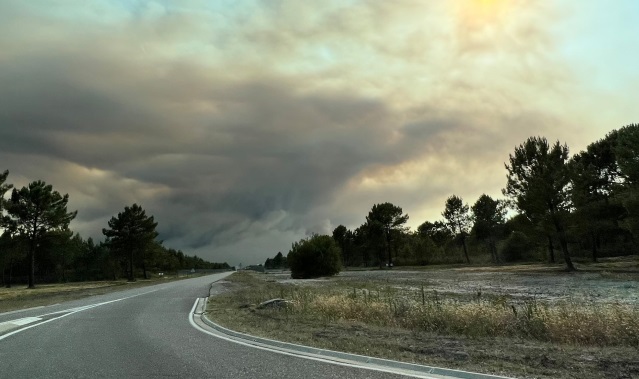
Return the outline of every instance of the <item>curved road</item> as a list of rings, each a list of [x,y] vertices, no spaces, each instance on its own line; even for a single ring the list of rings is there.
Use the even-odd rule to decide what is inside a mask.
[[[98,296],[48,307],[18,312],[0,314],[0,378],[159,378],[305,378],[399,378],[403,376],[304,359],[245,346],[213,337],[194,328],[188,319],[195,300],[209,295],[210,283],[227,275],[223,273]]]

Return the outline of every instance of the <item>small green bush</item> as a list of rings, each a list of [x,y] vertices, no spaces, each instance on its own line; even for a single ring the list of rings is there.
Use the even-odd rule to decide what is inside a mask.
[[[327,235],[314,235],[308,239],[304,239],[294,243],[287,256],[287,261],[291,270],[291,274],[293,278],[313,278],[323,276],[330,276],[339,273],[341,269],[340,250],[333,238]]]
[[[505,242],[500,252],[501,259],[506,262],[512,262],[516,261],[521,260],[523,256],[527,256],[535,247],[531,240],[527,237],[524,233],[515,231],[516,232],[512,232]]]

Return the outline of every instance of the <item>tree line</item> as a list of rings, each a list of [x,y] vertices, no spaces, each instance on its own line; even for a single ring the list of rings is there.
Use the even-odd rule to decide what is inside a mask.
[[[455,194],[446,199],[440,220],[423,222],[414,232],[405,227],[409,217],[400,207],[388,202],[374,205],[361,225],[353,230],[340,224],[331,234],[341,253],[341,260],[344,266],[368,266],[421,265],[443,263],[498,263],[518,261],[546,261],[553,263],[560,257],[568,270],[574,270],[573,257],[595,261],[602,257],[637,254],[639,233],[639,124],[631,124],[609,133],[603,138],[588,145],[586,149],[570,157],[567,145],[559,142],[551,143],[544,137],[531,137],[516,147],[506,163],[506,185],[502,192],[505,198],[499,199],[483,194],[471,205]],[[299,245],[294,244],[290,253],[295,252]]]
[[[34,288],[36,282],[55,282],[127,279],[132,282],[138,277],[149,279],[149,272],[168,272],[184,269],[229,269],[228,264],[208,262],[199,257],[186,255],[180,250],[165,247],[158,239],[157,224],[152,216],[147,216],[145,210],[137,204],[129,206],[108,221],[108,228],[103,229],[104,240],[96,243],[92,238],[84,239],[78,234],[69,229],[70,222],[76,217],[78,211],[68,211],[68,194],[62,195],[50,185],[38,180],[18,189],[7,183],[9,171],[4,171],[0,176],[0,264],[3,285],[11,288],[12,282],[26,282],[29,288]],[[10,191],[10,196],[5,198]]]

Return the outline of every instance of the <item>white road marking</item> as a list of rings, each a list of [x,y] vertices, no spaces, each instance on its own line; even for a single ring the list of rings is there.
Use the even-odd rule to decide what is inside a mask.
[[[26,317],[21,319],[9,321],[7,322],[10,323],[20,326],[26,325],[34,322],[42,320],[42,318],[38,317]]]
[[[65,313],[60,316],[48,319],[44,321],[21,328],[17,330],[0,336],[0,340],[2,340],[13,335],[38,326],[69,316],[76,313],[104,305],[148,294],[159,290],[158,288],[153,290],[138,294],[109,301],[77,307],[62,311],[47,314],[36,317],[29,317],[16,320],[11,320],[3,323],[3,324],[10,323],[22,322],[22,320],[31,319],[38,319],[30,322],[31,323],[42,320],[43,317],[56,314]],[[22,325],[28,325],[28,323]]]
[[[0,316],[3,316],[18,313],[34,310],[35,309],[44,308],[44,306],[37,306],[35,307],[28,308],[22,309],[20,309],[12,311],[0,313]],[[56,305],[58,304],[53,304]],[[51,306],[53,306],[52,304]]]
[[[249,343],[227,337],[221,334],[216,334],[197,325],[193,319],[195,315],[194,313],[200,299],[196,299],[188,318],[191,325],[198,330],[215,337],[242,345],[258,349],[295,357],[326,363],[348,367],[368,370],[388,373],[410,377],[426,379],[440,379],[443,377],[419,373],[411,372],[376,366],[377,367],[367,366],[357,363],[350,363],[312,356],[305,355],[301,353],[298,354],[290,352]]]

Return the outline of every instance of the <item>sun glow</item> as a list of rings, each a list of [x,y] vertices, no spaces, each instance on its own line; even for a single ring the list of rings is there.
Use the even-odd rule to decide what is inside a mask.
[[[508,0],[468,0],[462,3],[461,13],[465,21],[475,23],[497,22],[508,14],[516,2]]]

